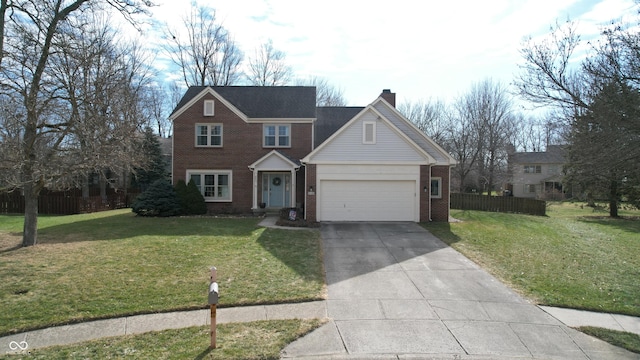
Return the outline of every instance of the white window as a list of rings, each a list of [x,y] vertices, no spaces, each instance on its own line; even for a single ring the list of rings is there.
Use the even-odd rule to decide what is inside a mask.
[[[432,177],[431,180],[430,190],[431,194],[431,198],[442,198],[442,178],[440,177]]]
[[[524,173],[529,173],[533,174],[534,173],[541,173],[541,165],[524,165]]]
[[[230,202],[232,199],[232,172],[227,170],[223,171],[209,170],[189,170],[187,173],[187,180],[193,180],[196,185],[207,202]]]
[[[363,144],[375,144],[376,142],[376,122],[372,121],[364,121],[363,124]]]
[[[536,185],[534,184],[525,184],[525,190],[524,188],[525,193],[536,193]]]
[[[222,124],[196,124],[196,146],[201,147],[223,147],[223,128]]]
[[[206,116],[214,116],[214,111],[215,107],[214,104],[214,100],[204,100],[204,108],[203,115]]]
[[[291,147],[290,125],[264,125],[263,130],[263,147]]]

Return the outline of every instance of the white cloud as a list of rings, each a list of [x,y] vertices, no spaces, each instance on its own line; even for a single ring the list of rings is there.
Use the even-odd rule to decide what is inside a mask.
[[[579,20],[581,29],[588,33],[598,33],[600,25],[629,11],[633,5],[633,0],[494,0],[487,2],[470,0],[437,2],[408,0],[380,1],[327,0],[313,3],[293,0],[244,0],[216,2],[217,17],[232,34],[247,56],[251,56],[255,48],[271,38],[275,47],[287,53],[287,60],[299,76],[316,75],[326,77],[335,85],[342,88],[350,104],[364,105],[374,100],[383,88],[389,88],[398,93],[399,101],[434,97],[451,98],[466,91],[473,83],[489,77],[509,83],[520,61],[518,51],[525,36],[545,34],[553,23],[570,18]],[[189,0],[165,0],[165,4],[154,10],[157,20],[173,22],[179,21],[190,5]]]

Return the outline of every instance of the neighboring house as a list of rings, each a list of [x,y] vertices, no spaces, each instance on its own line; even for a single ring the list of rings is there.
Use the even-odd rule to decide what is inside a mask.
[[[562,183],[563,177],[563,168],[565,164],[566,151],[563,146],[557,145],[549,145],[546,152],[516,152],[509,155],[509,166],[512,176],[512,192],[514,196],[544,199],[560,199],[564,198],[564,191]]]
[[[204,195],[210,213],[246,213],[286,207],[304,208],[306,220],[313,221],[448,221],[450,167],[456,164],[454,159],[399,113],[395,108],[395,95],[388,90],[367,107],[315,107],[315,87],[190,87],[169,118],[173,121],[172,182],[194,180]]]

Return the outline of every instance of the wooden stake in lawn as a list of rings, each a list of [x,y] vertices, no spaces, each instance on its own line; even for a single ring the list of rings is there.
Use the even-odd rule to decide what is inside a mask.
[[[216,309],[218,301],[219,291],[218,293],[217,275],[217,271],[216,267],[211,267],[210,270],[211,271],[210,284],[208,297],[208,301],[210,305],[211,317],[211,341],[210,348],[215,349],[216,347]]]

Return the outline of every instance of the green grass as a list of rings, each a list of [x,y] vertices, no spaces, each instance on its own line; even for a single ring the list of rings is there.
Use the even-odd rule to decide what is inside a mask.
[[[281,351],[286,345],[321,325],[321,320],[284,320],[280,321],[263,321],[247,323],[224,324],[217,327],[217,349],[209,349],[210,341],[209,327],[198,327],[147,333],[139,335],[108,338],[73,345],[31,350],[29,355],[0,355],[0,359],[19,359],[23,358],[34,359],[105,359],[124,358],[149,359],[279,359]]]
[[[578,330],[589,335],[596,337],[613,345],[623,348],[636,353],[640,353],[640,335],[632,333],[613,330],[595,327],[579,327]]]
[[[427,229],[529,298],[541,304],[555,306],[640,316],[640,288],[637,283],[640,278],[640,221],[637,217],[640,212],[620,211],[627,219],[610,219],[605,212],[594,212],[591,208],[569,203],[554,203],[548,209],[546,217],[486,212],[452,210],[451,215],[463,222],[444,224],[427,224]]]
[[[15,249],[0,253],[0,335],[55,325],[125,315],[206,307],[210,265],[217,267],[220,292],[220,307],[316,300],[325,296],[319,231],[293,231],[259,228],[257,218],[222,218],[204,217],[182,218],[139,218],[126,209],[90,214],[66,216],[41,216],[39,220],[39,244],[33,247]],[[7,249],[12,243],[19,242],[22,216],[0,216],[0,238]]]

